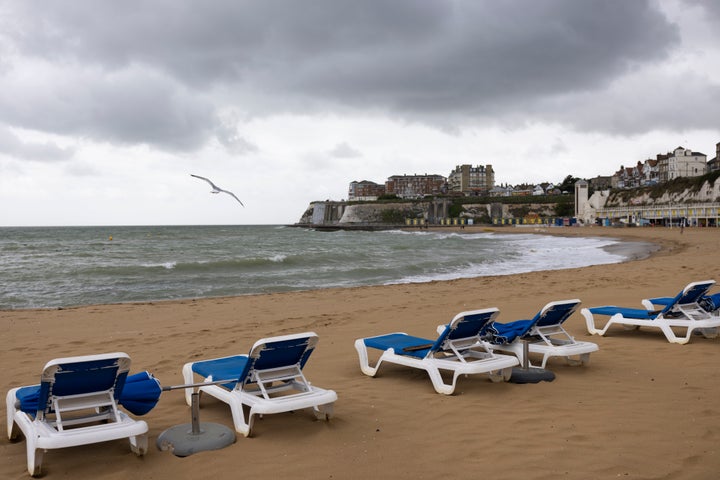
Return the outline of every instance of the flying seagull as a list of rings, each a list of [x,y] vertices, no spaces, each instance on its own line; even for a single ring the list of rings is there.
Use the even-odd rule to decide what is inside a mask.
[[[201,179],[207,182],[211,186],[213,190],[212,189],[211,193],[216,194],[221,192],[226,193],[233,197],[234,198],[244,207],[244,205],[235,194],[227,190],[222,189],[216,186],[212,181],[207,178],[200,176],[192,174],[189,174],[193,177]]]

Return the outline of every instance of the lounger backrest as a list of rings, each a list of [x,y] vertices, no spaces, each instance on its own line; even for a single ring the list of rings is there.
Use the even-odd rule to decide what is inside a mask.
[[[707,281],[697,282],[693,282],[689,284],[669,303],[662,309],[661,313],[665,313],[670,311],[678,305],[684,305],[696,303],[704,296],[715,283],[712,279]]]
[[[478,337],[485,326],[492,322],[500,312],[497,308],[489,308],[487,309],[477,310],[462,312],[456,315],[450,323],[445,327],[444,331],[440,334],[430,350],[432,352],[438,351],[444,349],[444,344],[448,341],[453,341],[468,338]]]
[[[47,411],[51,408],[53,396],[66,396],[108,391],[114,389],[113,394],[116,401],[121,394],[130,365],[130,358],[125,353],[113,353],[111,354],[93,355],[82,357],[59,358],[48,362],[42,372],[38,404],[38,411]]]
[[[538,313],[534,319],[534,327],[544,327],[562,324],[565,321],[572,315],[581,303],[577,298],[572,300],[555,301],[549,303]]]
[[[313,331],[299,334],[288,335],[262,339],[256,342],[251,349],[247,363],[239,379],[240,383],[246,383],[251,376],[252,370],[263,370],[298,365],[302,369],[315,347],[319,338]]]

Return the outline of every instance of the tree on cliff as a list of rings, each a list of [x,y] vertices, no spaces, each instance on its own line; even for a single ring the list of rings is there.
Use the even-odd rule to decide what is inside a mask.
[[[571,175],[567,175],[561,184],[556,187],[562,192],[573,193],[575,188],[575,183],[580,179]]]

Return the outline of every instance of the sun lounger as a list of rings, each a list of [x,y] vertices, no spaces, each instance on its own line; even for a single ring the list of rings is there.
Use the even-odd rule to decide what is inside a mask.
[[[720,316],[714,315],[703,308],[698,303],[716,282],[709,280],[689,284],[659,310],[653,310],[652,302],[646,300],[642,303],[647,309],[638,309],[613,306],[606,306],[582,309],[581,313],[585,317],[588,330],[591,334],[604,335],[612,324],[618,324],[628,328],[651,327],[660,329],[664,334],[669,342],[683,344],[689,342],[693,332],[697,331],[707,338],[712,338],[718,335],[718,329],[720,325]],[[603,328],[596,328],[594,316],[610,316],[608,321]],[[674,329],[685,331],[684,335],[676,335]]]
[[[572,300],[554,301],[547,304],[531,320],[519,320],[507,323],[493,322],[486,330],[486,339],[491,343],[493,350],[511,353],[517,356],[521,364],[525,366],[524,359],[525,349],[523,343],[527,341],[528,353],[542,355],[542,361],[539,367],[544,369],[550,357],[564,357],[569,365],[588,365],[590,353],[598,350],[597,344],[590,342],[578,341],[564,329],[563,324],[576,310],[580,304],[580,300]],[[528,357],[528,366],[533,366]]]
[[[190,362],[184,365],[183,370],[184,381],[188,384],[194,383],[194,375],[198,375],[206,382],[227,380],[227,383],[201,386],[197,389],[226,403],[230,406],[236,431],[247,437],[251,435],[255,416],[312,408],[317,418],[329,419],[332,414],[334,402],[338,399],[335,392],[311,385],[306,379],[302,370],[318,341],[318,336],[312,332],[261,339],[252,346],[249,355],[239,355],[202,361]],[[192,402],[192,389],[186,389],[186,400],[189,406]],[[247,418],[243,407],[249,407]]]
[[[131,450],[138,455],[144,455],[147,450],[147,424],[143,421],[134,420],[118,409],[117,401],[123,390],[130,364],[130,358],[124,353],[106,354],[61,358],[48,362],[42,372],[40,385],[14,388],[9,391],[6,397],[8,438],[13,440],[21,430],[27,443],[27,465],[29,473],[34,476],[41,474],[42,455],[46,450],[70,447],[125,438],[129,438]],[[23,411],[23,402],[26,409],[33,411]]]
[[[450,395],[454,393],[459,375],[478,374],[488,374],[493,381],[507,381],[512,373],[512,367],[518,364],[518,360],[511,356],[494,354],[487,344],[479,339],[479,335],[483,328],[497,316],[498,311],[495,307],[487,309],[461,312],[446,326],[436,339],[426,339],[399,332],[356,340],[355,347],[358,353],[362,372],[369,376],[375,376],[382,362],[393,363],[427,371],[435,389],[439,393]],[[383,351],[374,367],[369,365],[368,348]],[[441,375],[442,370],[452,372],[452,381],[446,384]]]

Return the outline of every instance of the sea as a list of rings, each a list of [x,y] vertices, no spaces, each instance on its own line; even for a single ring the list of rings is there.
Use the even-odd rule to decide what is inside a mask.
[[[236,226],[0,227],[0,309],[59,308],[84,305],[261,294],[302,290],[423,282],[617,263],[626,260],[622,249],[612,249],[620,242],[614,239],[563,237],[530,233],[512,234],[485,232],[466,233],[456,230],[321,231],[277,225],[244,225]]]

